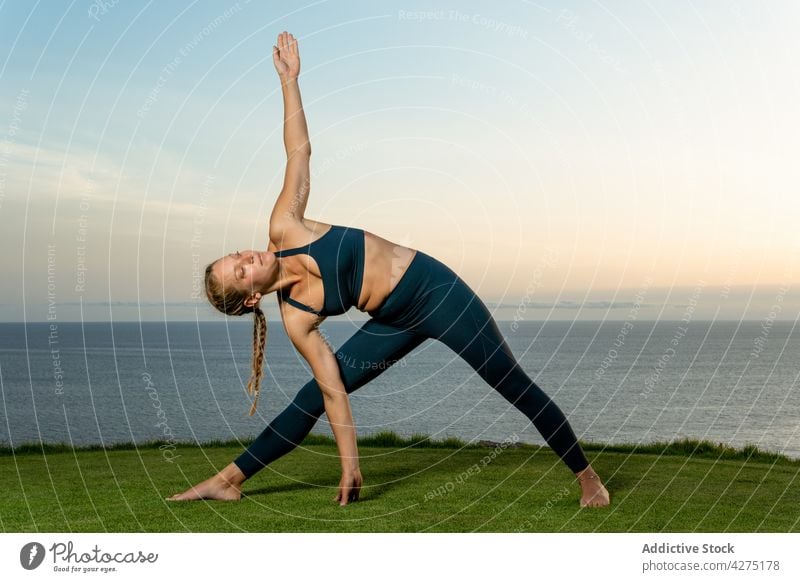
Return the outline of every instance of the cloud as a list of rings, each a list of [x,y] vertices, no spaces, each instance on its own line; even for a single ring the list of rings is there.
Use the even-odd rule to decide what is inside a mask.
[[[209,179],[209,175],[198,171],[165,152],[146,152],[155,159],[128,160],[127,167],[135,171],[127,171],[114,160],[106,156],[79,150],[65,151],[18,143],[13,145],[12,154],[8,160],[6,192],[18,199],[30,197],[37,206],[58,203],[58,213],[77,211],[80,200],[87,200],[90,209],[115,207],[115,213],[137,219],[144,212],[143,222],[148,224],[148,216],[169,217],[171,221],[194,220],[202,209],[198,196]],[[234,208],[229,223],[253,224],[252,213]],[[205,209],[206,220],[210,222],[222,208],[216,206]],[[240,196],[247,197],[255,195],[239,192]]]

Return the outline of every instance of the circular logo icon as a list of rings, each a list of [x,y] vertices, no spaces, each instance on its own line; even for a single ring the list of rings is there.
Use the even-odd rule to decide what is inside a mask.
[[[45,549],[43,545],[37,542],[31,542],[24,545],[20,552],[20,562],[23,568],[27,570],[32,570],[36,568],[41,564],[45,557]]]

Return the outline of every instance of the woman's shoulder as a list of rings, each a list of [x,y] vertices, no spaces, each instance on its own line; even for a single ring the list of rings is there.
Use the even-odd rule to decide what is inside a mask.
[[[271,229],[268,248],[272,252],[304,246],[320,238],[336,225],[313,220],[304,217],[301,221],[295,221],[287,222],[278,229]]]

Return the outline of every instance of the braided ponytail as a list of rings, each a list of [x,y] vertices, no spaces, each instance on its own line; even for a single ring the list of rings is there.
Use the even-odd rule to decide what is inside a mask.
[[[248,297],[231,286],[226,287],[213,273],[214,262],[208,265],[205,270],[205,287],[207,298],[215,308],[226,315],[239,316],[252,312],[254,316],[253,351],[251,370],[251,375],[247,385],[248,394],[254,397],[249,413],[251,417],[256,411],[261,381],[266,338],[267,334],[267,322],[264,313],[257,305],[252,307],[247,306],[244,302]]]
[[[262,310],[258,307],[254,307],[254,335],[251,377],[248,383],[248,394],[254,397],[249,413],[251,417],[255,412],[257,405],[262,375],[263,358],[267,332],[267,325],[265,316]]]

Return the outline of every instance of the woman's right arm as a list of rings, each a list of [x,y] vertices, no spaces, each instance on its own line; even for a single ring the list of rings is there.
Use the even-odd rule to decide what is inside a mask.
[[[284,142],[287,158],[286,168],[283,187],[274,207],[270,220],[270,237],[273,241],[282,239],[287,227],[302,225],[310,189],[310,164],[311,146],[297,78],[299,74],[300,64],[297,42],[291,34],[284,32],[278,35],[277,45],[273,47],[273,60],[281,82],[284,108]]]
[[[336,356],[318,328],[319,320],[306,312],[282,305],[282,316],[286,332],[293,344],[312,368],[313,375],[321,391],[326,414],[336,441],[340,459],[342,475],[335,500],[342,505],[358,500],[362,484],[355,426],[347,392],[342,379]]]

